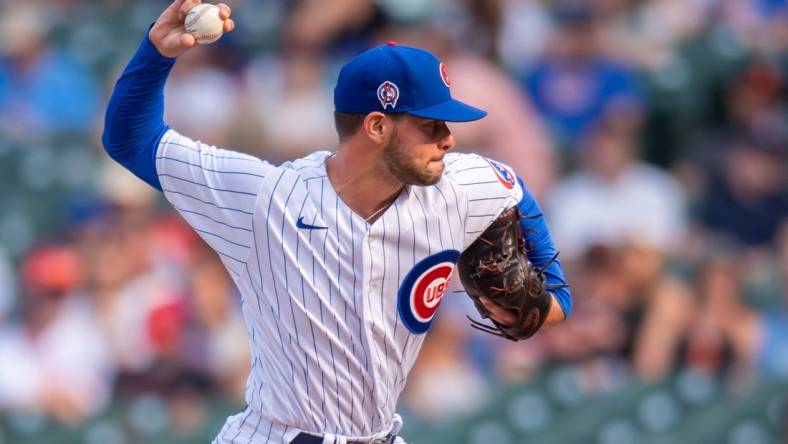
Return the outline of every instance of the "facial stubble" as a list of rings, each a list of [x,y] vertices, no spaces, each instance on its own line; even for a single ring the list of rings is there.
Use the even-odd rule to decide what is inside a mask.
[[[413,158],[407,147],[402,144],[398,136],[398,129],[395,127],[388,145],[384,149],[384,161],[391,174],[395,176],[399,181],[406,185],[414,185],[423,186],[434,185],[440,180],[442,173],[436,174],[431,173],[426,167],[420,168],[413,163]]]

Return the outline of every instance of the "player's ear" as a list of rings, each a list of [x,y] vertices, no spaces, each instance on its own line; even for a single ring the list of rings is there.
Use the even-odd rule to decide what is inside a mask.
[[[366,135],[373,143],[381,145],[387,143],[389,134],[390,134],[393,128],[393,122],[386,118],[385,114],[378,112],[370,112],[364,119],[362,129]]]

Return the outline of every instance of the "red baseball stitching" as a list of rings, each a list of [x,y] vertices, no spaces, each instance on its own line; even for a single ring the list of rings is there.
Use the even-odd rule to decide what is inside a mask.
[[[220,33],[215,33],[211,34],[201,34],[196,37],[197,40],[209,40],[217,37],[221,35]]]
[[[196,24],[197,21],[210,9],[212,8],[208,7],[204,7],[189,21],[186,24],[186,28],[188,28]]]

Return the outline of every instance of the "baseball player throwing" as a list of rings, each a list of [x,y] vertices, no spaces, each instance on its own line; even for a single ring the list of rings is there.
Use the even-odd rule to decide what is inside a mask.
[[[251,341],[252,366],[246,387],[247,409],[227,419],[214,443],[396,443],[401,420],[395,413],[396,402],[460,257],[503,212],[519,208],[528,260],[545,280],[544,306],[524,317],[482,295],[476,306],[500,328],[519,329],[519,323],[539,326],[560,321],[571,311],[571,298],[538,205],[509,166],[476,155],[449,153],[455,142],[446,122],[474,121],[487,113],[451,98],[447,68],[433,55],[421,49],[391,44],[369,50],[345,64],[335,87],[335,114],[340,146],[336,152],[317,151],[306,157],[276,166],[251,156],[206,145],[175,132],[163,120],[163,88],[177,57],[196,43],[183,27],[184,16],[199,0],[175,0],[157,19],[118,81],[107,109],[103,141],[108,154],[163,194],[221,258],[242,296],[242,310]],[[219,5],[225,33],[234,29],[229,6]],[[505,334],[509,339],[526,337],[531,334]]]

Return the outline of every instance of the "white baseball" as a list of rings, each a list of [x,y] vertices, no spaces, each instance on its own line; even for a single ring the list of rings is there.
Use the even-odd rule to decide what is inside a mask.
[[[212,4],[206,4],[204,3],[196,6],[187,12],[184,24],[187,32],[194,36],[197,43],[204,44],[208,44],[216,41],[223,35],[223,22],[219,15],[220,9],[216,6]]]

